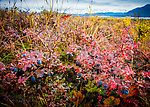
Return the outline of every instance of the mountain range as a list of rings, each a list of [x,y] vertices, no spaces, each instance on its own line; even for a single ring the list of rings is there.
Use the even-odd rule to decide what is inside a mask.
[[[142,7],[139,7],[131,10],[127,12],[122,13],[120,12],[121,13],[116,12],[118,13],[112,12],[103,12],[91,14],[87,13],[83,14],[71,14],[74,16],[79,16],[77,15],[82,16],[91,16],[89,15],[95,16],[93,15],[101,16],[105,16],[120,17],[130,16],[133,17],[150,17],[150,4],[148,4]]]
[[[148,4],[142,7],[136,8],[127,12],[126,14],[129,15],[133,16],[138,15],[142,17],[150,17],[150,4]]]

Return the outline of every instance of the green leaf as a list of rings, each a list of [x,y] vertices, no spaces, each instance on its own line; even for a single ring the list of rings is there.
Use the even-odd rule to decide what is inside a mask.
[[[49,94],[45,94],[45,97],[49,96],[47,95]]]

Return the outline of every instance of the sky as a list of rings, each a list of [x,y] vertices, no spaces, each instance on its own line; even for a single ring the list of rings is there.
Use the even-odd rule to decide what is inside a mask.
[[[86,13],[90,12],[94,13],[99,12],[126,12],[133,9],[137,7],[141,7],[147,4],[150,4],[150,0],[53,0],[53,5],[53,10],[57,10],[61,12],[80,14],[81,13]],[[14,1],[18,1],[16,2],[16,6],[22,9],[30,9],[31,11],[35,11],[39,12],[44,9],[50,9],[50,1],[52,1],[52,0],[22,0],[22,3],[21,0],[0,0],[0,6],[1,8],[8,7],[12,7],[14,3]]]

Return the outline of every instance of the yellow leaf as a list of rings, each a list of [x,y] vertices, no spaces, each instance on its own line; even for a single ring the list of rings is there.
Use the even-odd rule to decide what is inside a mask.
[[[114,96],[111,96],[109,97],[103,101],[105,105],[111,105],[111,104],[115,98]]]
[[[78,96],[75,90],[73,90],[73,92],[75,96],[75,97],[79,97]]]
[[[114,105],[119,105],[120,103],[120,98],[115,98],[114,103]]]

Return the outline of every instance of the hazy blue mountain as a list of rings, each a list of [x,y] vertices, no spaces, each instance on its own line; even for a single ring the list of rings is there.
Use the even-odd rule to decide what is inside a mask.
[[[120,13],[110,12],[106,12],[104,13],[95,13],[91,14],[87,13],[83,14],[71,14],[74,16],[78,16],[78,15],[82,17],[83,16],[91,16],[89,15],[96,16],[94,15],[101,16],[107,16],[120,17],[125,17],[127,15],[124,13]]]
[[[85,16],[91,16],[89,15],[96,16],[94,15],[105,17],[105,16],[116,17],[124,17],[128,16],[137,17],[150,17],[150,4],[149,4],[145,5],[146,6],[136,8],[124,13],[119,12],[121,13],[117,12],[101,12],[90,14],[91,13],[79,14],[71,14],[74,16],[78,16],[78,15],[82,17]],[[66,13],[62,13],[66,15],[68,14]],[[39,13],[41,12],[37,13],[37,14],[41,14]],[[60,14],[62,14],[61,12]]]
[[[95,15],[102,16],[109,16],[120,17],[124,17],[126,15],[123,13],[119,13],[111,12],[107,12],[105,13],[95,13]]]
[[[149,4],[145,5],[146,6],[136,8],[125,13],[120,13],[116,12],[118,13],[112,12],[107,12],[103,13],[103,12],[91,14],[87,13],[83,14],[71,14],[74,16],[79,16],[77,15],[82,16],[91,16],[89,15],[95,16],[93,15],[102,16],[106,16],[119,17],[132,16],[136,17],[134,16],[143,17],[150,17],[150,4]]]
[[[150,4],[148,4],[142,7],[136,8],[127,12],[126,14],[131,16],[135,16],[135,15],[143,17],[150,17]]]

